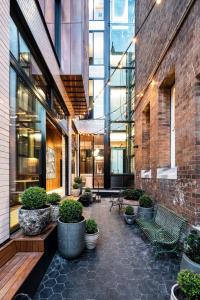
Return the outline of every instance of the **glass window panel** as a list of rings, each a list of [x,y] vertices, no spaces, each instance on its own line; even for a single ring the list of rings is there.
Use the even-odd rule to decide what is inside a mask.
[[[105,187],[104,186],[104,135],[95,135],[94,138],[94,188],[100,187],[101,188]]]
[[[30,66],[31,58],[30,51],[28,47],[25,42],[21,36],[20,34],[19,36],[19,59],[20,65],[29,77],[30,76],[31,76],[30,70]]]
[[[89,66],[89,77],[92,78],[104,78],[104,66]]]
[[[102,80],[94,80],[94,104],[93,117],[96,118],[100,118],[104,117],[104,95],[103,91],[104,85],[104,81]]]
[[[103,20],[104,18],[104,0],[94,0],[94,20]]]
[[[123,172],[123,149],[111,149],[111,173],[116,174],[122,174]]]
[[[126,86],[126,69],[117,69],[111,78],[111,85],[114,86]],[[111,71],[112,73],[112,68]]]
[[[10,50],[11,52],[18,61],[19,50],[18,52],[18,31],[16,26],[13,20],[12,19],[11,17],[10,19]]]
[[[115,121],[126,120],[127,105],[126,102],[126,90],[125,88],[117,89],[111,88],[110,91],[110,101],[111,111],[112,113],[110,117],[111,119],[111,121]]]
[[[111,3],[111,21],[114,23],[127,23],[128,21],[128,0],[112,0]]]
[[[93,0],[89,0],[89,20],[93,20]]]
[[[89,96],[92,97],[93,97],[93,80],[89,80]]]
[[[104,33],[102,32],[94,32],[94,64],[103,64],[104,60]]]
[[[110,126],[110,130],[113,131],[122,131],[126,130],[127,124],[125,123],[111,123]]]
[[[105,24],[104,26],[104,21],[90,21],[89,24],[89,30],[91,31],[95,30],[93,31],[100,31],[104,30]]]
[[[123,53],[124,49],[128,46],[133,36],[133,31],[128,29],[130,28],[127,26],[112,26],[111,31],[111,44],[113,45],[115,52],[118,52]],[[132,52],[133,51],[133,47],[130,47],[128,52]]]
[[[89,58],[93,58],[93,33],[89,33]]]

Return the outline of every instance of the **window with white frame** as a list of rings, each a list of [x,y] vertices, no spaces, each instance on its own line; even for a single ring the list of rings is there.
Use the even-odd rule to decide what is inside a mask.
[[[171,168],[174,168],[176,166],[175,153],[175,85],[173,85],[171,89],[170,106],[170,131],[171,129],[170,136],[170,150],[171,164]]]

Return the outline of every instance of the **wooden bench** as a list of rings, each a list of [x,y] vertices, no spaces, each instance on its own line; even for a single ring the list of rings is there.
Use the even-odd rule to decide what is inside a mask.
[[[178,254],[178,245],[182,229],[186,223],[186,220],[181,217],[177,216],[176,214],[162,206],[158,205],[153,219],[151,220],[136,219],[136,221],[142,230],[151,242],[155,245],[156,249],[155,256],[166,252],[170,253],[174,253]]]

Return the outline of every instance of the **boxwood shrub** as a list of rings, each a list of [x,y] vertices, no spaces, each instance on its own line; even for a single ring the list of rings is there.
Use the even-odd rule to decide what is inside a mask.
[[[96,221],[93,219],[88,219],[86,222],[86,233],[89,234],[93,234],[97,232],[98,231],[98,227]]]
[[[21,203],[22,201],[23,208],[32,210],[33,209],[39,209],[45,206],[47,201],[47,195],[45,189],[38,187],[30,187],[24,191],[21,198]]]
[[[66,223],[76,223],[81,221],[82,217],[83,206],[82,205],[80,202],[74,200],[68,199],[69,200],[65,200],[60,204],[59,208],[60,218],[61,222]]]
[[[133,215],[134,214],[134,210],[132,206],[128,205],[125,210],[125,214],[128,215]]]
[[[139,203],[140,207],[149,208],[153,206],[153,204],[152,199],[147,195],[145,194],[141,196],[139,200]]]
[[[61,200],[61,196],[57,193],[50,193],[52,194],[48,194],[47,197],[47,202],[52,205],[58,205]]]
[[[197,274],[192,272],[188,270],[183,270],[179,272],[178,277],[178,284],[181,291],[185,297],[184,299],[191,300],[196,300],[200,299],[200,274]]]

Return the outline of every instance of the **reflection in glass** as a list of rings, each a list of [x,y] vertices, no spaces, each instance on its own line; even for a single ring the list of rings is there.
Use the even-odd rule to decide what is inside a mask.
[[[104,91],[103,93],[104,81],[102,80],[94,80],[94,103],[93,118],[103,118],[104,116]]]

